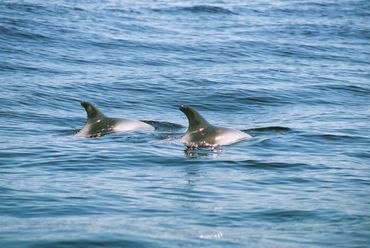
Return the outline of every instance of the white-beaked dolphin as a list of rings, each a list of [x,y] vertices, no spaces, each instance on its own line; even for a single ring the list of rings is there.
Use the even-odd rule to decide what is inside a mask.
[[[181,105],[180,109],[186,116],[188,120],[189,125],[187,130],[185,134],[181,140],[186,146],[191,148],[204,147],[214,147],[228,145],[232,144],[245,139],[251,138],[251,136],[241,131],[233,129],[227,128],[217,127],[212,125],[196,111],[192,107]]]
[[[81,102],[81,105],[85,108],[87,115],[87,121],[85,125],[81,130],[76,133],[76,136],[94,137],[101,136],[108,133],[115,132],[143,131],[154,131],[154,127],[144,122],[138,120],[134,120],[117,118],[111,118],[107,117],[96,108],[95,106],[88,102]]]

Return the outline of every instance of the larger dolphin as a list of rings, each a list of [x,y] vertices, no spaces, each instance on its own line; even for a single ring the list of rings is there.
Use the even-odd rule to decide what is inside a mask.
[[[81,102],[81,105],[85,108],[87,115],[87,121],[85,125],[81,130],[76,133],[76,136],[81,136],[92,137],[101,136],[108,133],[113,132],[141,131],[153,131],[155,128],[148,124],[138,120],[123,119],[115,118],[111,118],[107,117],[96,108],[95,106],[88,102]]]
[[[188,120],[189,124],[187,131],[181,140],[188,147],[194,148],[201,147],[214,147],[232,144],[245,139],[251,138],[251,136],[241,131],[233,129],[227,128],[217,127],[212,125],[196,111],[192,108],[188,106],[183,105],[179,108],[186,116]]]

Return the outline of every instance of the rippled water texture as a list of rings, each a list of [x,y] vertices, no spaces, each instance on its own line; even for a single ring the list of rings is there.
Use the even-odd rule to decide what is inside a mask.
[[[369,247],[370,241],[370,4],[368,0],[258,1],[206,1],[40,1],[4,1],[0,6],[0,247],[9,247]],[[178,109],[181,104],[192,105],[212,124],[243,130],[254,137],[249,140],[217,149],[186,150],[179,139],[187,129],[187,119]],[[156,131],[148,133],[115,133],[96,138],[74,137],[74,133],[83,127],[87,116],[79,101],[91,101],[107,116],[145,120],[156,127]]]

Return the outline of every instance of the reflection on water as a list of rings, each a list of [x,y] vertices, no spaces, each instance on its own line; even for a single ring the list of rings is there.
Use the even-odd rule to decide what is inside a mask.
[[[199,158],[204,157],[217,158],[223,151],[224,150],[220,147],[213,147],[211,148],[187,148],[184,150],[184,154],[189,158]]]

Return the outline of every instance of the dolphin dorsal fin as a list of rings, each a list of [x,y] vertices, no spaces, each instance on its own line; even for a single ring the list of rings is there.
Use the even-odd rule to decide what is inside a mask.
[[[188,106],[182,105],[180,108],[180,109],[187,117],[189,125],[188,130],[189,131],[194,131],[200,128],[204,128],[212,125],[203,117],[196,111],[192,108]]]
[[[85,108],[87,115],[87,122],[95,122],[104,118],[106,118],[106,116],[98,110],[95,106],[88,102],[81,102],[81,105]]]

